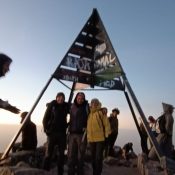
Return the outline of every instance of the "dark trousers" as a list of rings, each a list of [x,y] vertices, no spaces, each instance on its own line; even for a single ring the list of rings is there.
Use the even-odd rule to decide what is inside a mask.
[[[65,158],[64,153],[66,145],[66,134],[64,133],[53,133],[51,134],[47,137],[48,143],[46,150],[45,156],[43,164],[43,169],[48,170],[50,170],[50,167],[53,156],[56,156],[54,155],[53,154],[57,145],[58,156],[57,154],[57,163],[58,175],[63,175],[64,169],[64,164]]]
[[[103,163],[103,154],[105,143],[106,142],[103,141],[99,142],[91,142],[89,143],[91,151],[92,159],[93,175],[101,175],[102,171]]]
[[[118,135],[118,133],[111,133],[109,136],[108,140],[109,148],[109,156],[114,156],[114,145]]]

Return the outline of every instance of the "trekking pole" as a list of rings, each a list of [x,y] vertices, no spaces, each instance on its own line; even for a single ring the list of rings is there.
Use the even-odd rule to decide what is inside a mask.
[[[83,136],[81,142],[83,143],[86,137],[87,133],[87,129],[86,128],[83,134]]]

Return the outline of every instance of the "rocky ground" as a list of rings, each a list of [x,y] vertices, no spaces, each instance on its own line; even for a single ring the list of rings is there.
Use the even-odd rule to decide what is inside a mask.
[[[162,170],[162,166],[161,166],[159,161],[154,161],[146,159],[148,158],[143,154],[139,154],[138,156],[134,154],[131,154],[128,160],[123,159],[120,155],[113,157],[107,157],[105,160],[104,158],[102,175],[175,175],[174,167],[175,167],[174,161],[169,161],[169,165],[172,165],[169,170],[166,168]],[[0,162],[0,175],[53,175],[57,175],[57,170],[56,165],[53,161],[51,170],[49,172],[42,169],[42,164],[44,156],[44,147],[40,147],[35,151],[22,151],[14,153],[11,153],[5,160],[1,161]],[[85,173],[85,175],[92,175],[92,169],[90,161],[90,155],[86,153],[86,159],[84,167]],[[67,166],[65,161],[64,171],[64,175],[68,174],[67,173]]]
[[[8,158],[6,160],[2,161],[1,160],[0,175],[51,175],[56,175],[56,167],[53,162],[53,168],[48,172],[43,170],[42,167],[42,162],[44,154],[44,152],[43,147],[39,147],[36,152],[25,151],[21,151],[16,153],[10,154]],[[139,174],[139,172],[137,166],[137,156],[132,157],[134,158],[127,160],[129,161],[123,160],[125,159],[109,157],[104,160],[103,166],[103,170],[102,175],[116,175],[114,174],[121,175],[135,175]],[[87,155],[87,160],[86,160],[84,168],[85,172],[85,175],[91,175],[92,173],[92,168]],[[63,174],[67,175],[67,166],[65,162],[65,168],[64,166],[65,173]]]
[[[134,159],[132,161],[126,162],[120,162],[116,159],[111,158],[109,161],[109,163],[105,162],[104,162],[102,175],[116,175],[114,174],[121,175],[139,175],[139,172],[137,168],[136,161],[138,160]],[[31,167],[27,164],[23,162],[19,162],[16,166],[6,166],[0,167],[0,175],[40,175],[57,175],[56,167],[55,167],[48,172],[38,168],[33,168]],[[92,169],[90,163],[85,163],[85,168],[84,166],[85,174],[86,175],[92,175]],[[67,173],[67,167],[65,164],[64,171],[65,169],[64,175],[68,174]],[[112,165],[111,163],[112,161]]]

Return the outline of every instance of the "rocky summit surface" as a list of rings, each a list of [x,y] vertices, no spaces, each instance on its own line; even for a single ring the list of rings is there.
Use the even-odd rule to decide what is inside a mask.
[[[53,160],[53,162],[52,167],[50,171],[46,171],[42,169],[42,163],[44,155],[44,147],[40,147],[35,151],[22,151],[14,153],[11,153],[5,160],[1,161],[0,171],[0,175],[52,175],[57,175],[57,170],[56,165]],[[104,159],[103,166],[103,170],[102,175],[115,175],[113,174],[122,175],[135,175],[139,174],[139,172],[137,166],[137,157],[135,156],[128,160],[125,160],[120,158],[108,157]],[[89,155],[86,155],[86,160],[84,165],[85,175],[91,175],[92,173],[92,168],[90,162]],[[65,175],[67,174],[67,166],[65,161],[64,172]]]
[[[0,175],[57,175],[56,158],[56,157],[57,156],[53,157],[52,163],[50,171],[46,171],[42,169],[42,164],[44,156],[45,151],[45,147],[43,146],[44,147],[40,147],[35,151],[21,151],[14,153],[9,154],[7,158],[2,161],[0,161]],[[174,171],[173,173],[171,172],[167,169],[162,169],[160,162],[156,161],[148,160],[146,156],[143,154],[139,154],[138,156],[134,154],[130,154],[128,160],[125,160],[120,154],[116,154],[116,156],[114,157],[108,157],[104,159],[103,164],[103,168],[102,175],[157,175],[174,175]],[[85,174],[83,175],[91,175],[93,174],[90,160],[90,153],[88,150],[85,157],[84,170]],[[64,175],[66,175],[68,171],[67,164],[66,160],[65,162],[64,169]],[[65,161],[67,157],[65,155]]]

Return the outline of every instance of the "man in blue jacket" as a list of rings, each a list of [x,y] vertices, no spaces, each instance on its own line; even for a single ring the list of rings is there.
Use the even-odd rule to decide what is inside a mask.
[[[68,144],[68,175],[74,175],[75,173],[75,169],[77,169],[77,175],[83,175],[84,173],[83,169],[84,161],[84,157],[86,146],[86,138],[84,134],[86,132],[88,113],[89,115],[89,106],[87,101],[85,98],[85,94],[81,92],[78,92],[74,100],[74,102],[71,106],[70,111],[69,133]]]

